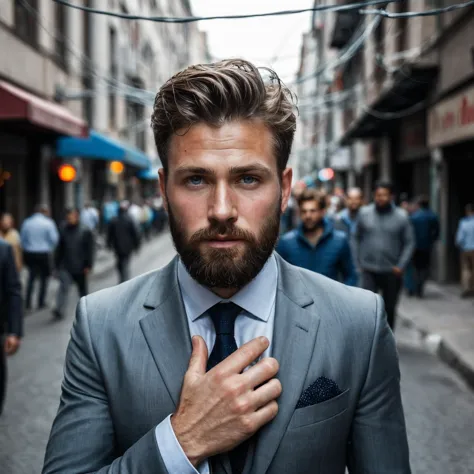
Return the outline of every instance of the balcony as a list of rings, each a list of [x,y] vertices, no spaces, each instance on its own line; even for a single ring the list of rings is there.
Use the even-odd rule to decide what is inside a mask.
[[[347,145],[358,139],[368,139],[381,136],[392,127],[398,113],[402,113],[423,102],[429,94],[436,79],[438,71],[437,66],[406,66],[394,73],[390,87],[383,91],[370,107],[370,111],[366,105],[363,111],[346,130],[340,141],[341,146]],[[394,118],[389,117],[394,114]],[[370,98],[370,92],[367,97]]]

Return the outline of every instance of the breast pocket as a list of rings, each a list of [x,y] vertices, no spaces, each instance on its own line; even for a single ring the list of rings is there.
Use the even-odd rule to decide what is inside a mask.
[[[289,423],[288,430],[299,428],[309,425],[318,423],[335,417],[345,412],[349,405],[349,399],[350,389],[347,389],[346,391],[331,399],[321,403],[302,408],[296,409]]]

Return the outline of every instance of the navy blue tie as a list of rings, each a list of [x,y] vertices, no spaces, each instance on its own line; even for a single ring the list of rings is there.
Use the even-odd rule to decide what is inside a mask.
[[[211,369],[237,350],[237,346],[234,335],[235,320],[242,310],[237,304],[231,303],[218,303],[207,311],[213,322],[216,334],[216,338],[214,347],[208,360],[207,370]],[[229,457],[233,474],[242,474],[249,446],[249,439],[229,452]]]
[[[235,320],[241,311],[240,307],[234,303],[231,302],[227,303],[218,303],[207,311],[214,325],[216,336],[214,347],[208,359],[207,370],[211,369],[221,362],[230,355],[237,350],[237,346],[234,335]]]

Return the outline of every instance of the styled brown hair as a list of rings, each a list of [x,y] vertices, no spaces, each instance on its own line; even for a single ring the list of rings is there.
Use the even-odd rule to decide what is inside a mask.
[[[218,127],[229,121],[243,119],[261,119],[273,134],[275,153],[279,170],[283,171],[287,166],[296,127],[294,96],[282,82],[274,71],[268,68],[258,68],[251,63],[241,59],[231,59],[215,63],[191,66],[175,75],[162,86],[156,96],[151,122],[157,149],[164,169],[168,170],[168,145],[173,134],[187,132],[191,126],[197,123],[204,123]],[[260,71],[269,77],[263,77]]]
[[[317,203],[319,211],[326,209],[328,201],[327,198],[327,194],[323,191],[310,188],[306,188],[298,198],[297,202],[300,207],[304,202],[313,201]]]

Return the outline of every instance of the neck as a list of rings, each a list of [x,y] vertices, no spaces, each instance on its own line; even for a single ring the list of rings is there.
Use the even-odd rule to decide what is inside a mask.
[[[211,288],[210,290],[218,296],[224,299],[228,299],[235,295],[239,290],[240,289],[234,288],[230,288],[232,289],[226,288]]]

